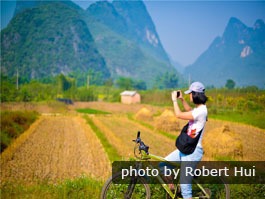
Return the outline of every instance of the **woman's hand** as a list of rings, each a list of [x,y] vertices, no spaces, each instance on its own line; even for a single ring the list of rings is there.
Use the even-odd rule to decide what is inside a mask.
[[[179,92],[179,97],[177,98],[182,99],[183,99],[183,96],[181,90],[176,91]]]
[[[177,99],[177,91],[174,91],[171,93],[172,101],[176,101]]]
[[[183,98],[181,90],[178,90],[178,91],[174,91],[171,93],[172,99],[172,101],[176,101],[178,99],[176,98],[183,99]],[[177,93],[179,92],[179,96],[177,98]]]

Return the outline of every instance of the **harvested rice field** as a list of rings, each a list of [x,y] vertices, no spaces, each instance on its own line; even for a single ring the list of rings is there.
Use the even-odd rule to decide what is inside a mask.
[[[176,122],[180,129],[185,123],[185,121],[172,120],[171,109],[137,104],[138,105],[126,105],[115,103],[94,102],[92,103],[79,103],[58,109],[46,108],[42,104],[40,109],[36,104],[33,106],[22,106],[23,110],[29,108],[40,112],[42,115],[35,123],[6,149],[1,155],[1,184],[12,182],[27,184],[36,184],[40,182],[57,183],[66,179],[73,179],[83,176],[89,176],[95,179],[105,181],[111,173],[111,162],[100,139],[91,127],[87,122],[84,117],[89,117],[95,125],[103,134],[110,146],[116,150],[121,160],[128,160],[133,157],[133,153],[134,143],[131,141],[136,138],[137,131],[141,131],[141,136],[143,140],[150,148],[151,153],[161,156],[165,156],[175,149],[175,138],[178,134],[178,130],[172,128],[172,123],[167,123],[171,127],[167,133],[165,128],[161,134],[159,126],[164,125],[158,122],[159,120]],[[205,151],[204,160],[214,160],[218,154],[221,156],[229,156],[229,158],[239,160],[264,160],[265,144],[264,146],[265,134],[264,130],[252,126],[209,119],[206,128],[203,143],[205,147]],[[78,113],[74,110],[79,109],[94,109],[108,112],[109,114],[84,114]],[[143,107],[149,116],[137,118],[136,116]],[[21,109],[18,104],[12,104],[12,110]],[[6,109],[11,105],[5,104],[3,107]],[[218,142],[212,141],[219,136]],[[165,136],[164,132],[173,136]],[[227,145],[228,140],[230,144]]]
[[[42,116],[34,127],[29,129],[30,132],[24,132],[27,134],[27,138],[22,142],[18,139],[13,145],[3,152],[1,159],[1,184],[8,182],[16,182],[29,184],[47,180],[50,183],[56,183],[66,179],[71,179],[86,175],[96,178],[100,178],[105,179],[109,174],[111,170],[108,158],[100,142],[82,117],[76,116],[68,116],[58,115],[56,116]]]

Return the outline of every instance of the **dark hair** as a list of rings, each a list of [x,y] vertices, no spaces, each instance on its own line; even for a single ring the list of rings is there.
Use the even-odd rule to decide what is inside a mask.
[[[205,94],[205,93],[196,92],[192,91],[192,95],[193,103],[196,104],[205,104],[207,102],[208,98]]]

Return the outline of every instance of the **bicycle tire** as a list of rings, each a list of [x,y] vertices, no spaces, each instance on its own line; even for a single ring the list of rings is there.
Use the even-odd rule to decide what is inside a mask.
[[[202,186],[204,191],[208,193],[206,194],[210,194],[210,198],[204,196],[206,195],[203,193],[202,192],[198,194],[200,199],[207,199],[211,198],[216,199],[230,199],[230,189],[229,185],[224,182],[222,178],[219,177],[219,183],[217,184],[204,184],[200,185]],[[198,184],[195,183],[194,186],[193,185],[194,192],[196,192],[196,188],[194,188],[195,187],[199,188],[200,190],[201,191],[203,190],[200,188],[199,187]]]
[[[100,198],[103,199],[112,199],[117,198],[117,199],[121,198],[132,199],[140,199],[138,198],[145,199],[150,199],[151,196],[150,187],[149,185],[143,177],[137,177],[137,180],[139,180],[139,183],[131,183],[131,178],[133,177],[129,177],[129,176],[124,179],[122,179],[122,174],[123,173],[119,172],[109,178],[104,185],[102,189]],[[122,184],[114,183],[115,182],[113,181],[118,182],[117,180],[121,180],[121,178],[123,183]]]
[[[230,199],[230,189],[229,185],[225,183],[223,179],[220,177],[219,178],[222,182],[222,184],[225,188],[225,199]]]

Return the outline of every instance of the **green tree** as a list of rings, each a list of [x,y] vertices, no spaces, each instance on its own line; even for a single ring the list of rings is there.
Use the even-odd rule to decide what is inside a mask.
[[[178,87],[179,78],[178,77],[175,73],[171,73],[167,72],[166,73],[162,75],[157,77],[156,80],[157,83],[156,87],[158,87],[160,89],[169,89]]]
[[[75,87],[75,79],[73,78],[67,77],[62,74],[60,74],[57,78],[58,83],[59,87],[59,90],[62,91],[67,91],[71,89],[74,89]]]
[[[4,77],[1,73],[1,81],[0,92],[1,90],[0,94],[0,98],[1,102],[12,101],[16,100],[15,99],[16,90],[15,83],[9,78],[5,76]]]
[[[105,86],[108,87],[112,87],[113,85],[113,79],[112,78],[108,78],[104,83]]]
[[[81,87],[77,89],[76,99],[80,101],[97,101],[97,93],[94,91],[97,90],[93,88],[95,87],[90,86],[92,87],[86,88],[88,87]]]
[[[119,77],[116,81],[117,86],[122,89],[128,90],[133,88],[133,80],[131,78],[123,77]]]
[[[67,79],[63,74],[59,74],[57,78],[58,78],[57,81],[58,81],[59,91],[68,91],[66,90],[70,89],[71,85],[69,81]]]
[[[147,88],[147,87],[145,82],[141,80],[136,80],[138,81],[134,81],[133,84],[133,88],[135,88],[137,90],[146,90]]]
[[[231,80],[233,79],[228,79],[225,85],[226,88],[230,89],[234,89],[236,84],[235,81]]]

